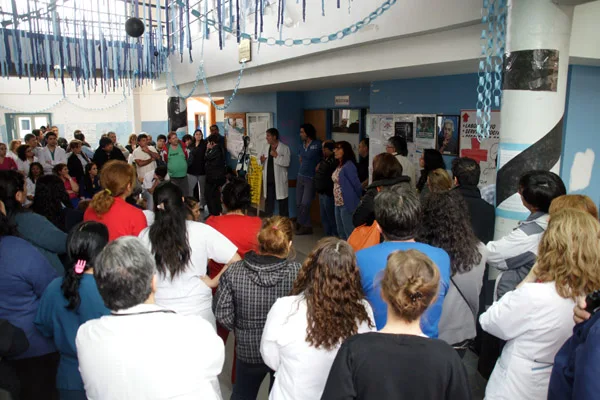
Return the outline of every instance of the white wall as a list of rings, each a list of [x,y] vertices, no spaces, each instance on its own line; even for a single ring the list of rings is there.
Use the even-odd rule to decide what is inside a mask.
[[[600,65],[600,45],[598,41],[598,29],[600,18],[600,0],[589,3],[580,5],[575,7],[573,18],[570,46],[570,56],[576,64]]]
[[[140,132],[143,122],[166,124],[167,118],[167,98],[166,91],[154,91],[150,85],[136,89],[130,93],[117,92],[108,94],[94,93],[79,96],[73,84],[69,80],[66,84],[65,94],[67,98],[54,107],[44,112],[51,113],[52,124],[58,126],[60,135],[70,139],[75,129],[81,129],[88,139],[92,142],[97,141],[104,132],[115,131],[121,143],[126,143],[129,135],[133,132]],[[48,86],[45,81],[31,81],[31,94],[29,90],[29,84],[27,79],[10,78],[11,79],[0,79],[0,125],[1,141],[7,141],[7,131],[5,113],[17,113],[2,106],[16,110],[20,113],[35,113],[47,108],[60,101],[63,97],[61,82],[50,81]]]

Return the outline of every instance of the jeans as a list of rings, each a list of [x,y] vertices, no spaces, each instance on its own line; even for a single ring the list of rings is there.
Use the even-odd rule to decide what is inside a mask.
[[[354,229],[352,218],[352,214],[343,206],[335,206],[335,215],[337,226],[337,230],[340,238],[346,241]]]
[[[189,189],[189,196],[194,196],[199,202],[201,208],[203,208],[206,204],[205,190],[206,182],[206,175],[192,175],[188,174],[187,176]],[[196,197],[195,193],[196,189],[199,195]]]
[[[314,198],[315,193],[313,179],[308,177],[298,175],[297,180],[296,194],[297,214],[297,221],[299,225],[309,227],[311,226],[310,209],[311,204]]]
[[[273,215],[275,206],[275,201],[279,202],[278,203],[279,209],[279,215],[285,217],[289,217],[289,211],[288,198],[276,200],[276,189],[275,184],[267,184],[267,195],[265,201],[265,216],[270,217]]]
[[[231,400],[256,400],[260,387],[266,375],[270,374],[270,388],[272,387],[274,380],[274,371],[263,363],[258,364],[246,363],[236,358],[236,381],[233,387],[233,391],[231,396]]]
[[[210,216],[216,216],[220,215],[222,211],[221,200],[221,195],[220,191],[221,187],[225,184],[225,179],[219,179],[215,180],[207,180],[205,189],[206,201],[208,208]]]
[[[338,236],[335,213],[335,209],[334,200],[333,196],[329,196],[325,194],[319,194],[320,214],[324,229],[325,236]]]

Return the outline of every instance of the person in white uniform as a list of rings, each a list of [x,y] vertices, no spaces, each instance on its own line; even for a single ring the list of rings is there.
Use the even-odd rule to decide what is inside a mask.
[[[261,342],[261,354],[264,361],[275,373],[276,378],[269,397],[270,400],[311,400],[321,398],[331,366],[342,342],[352,335],[375,330],[372,309],[364,297],[360,281],[360,275],[352,247],[348,243],[337,238],[330,237],[320,240],[299,272],[290,296],[279,298],[272,307],[268,315]]]
[[[94,267],[94,276],[105,304],[111,311],[111,315],[88,321],[79,328],[76,339],[79,367],[88,399],[100,400],[133,399],[157,400],[162,399],[198,399],[221,400],[221,395],[217,377],[221,372],[224,361],[224,345],[210,324],[202,318],[182,315],[154,304],[157,284],[156,266],[152,256],[138,238],[125,236],[109,243],[97,258]]]
[[[507,342],[487,384],[485,398],[489,400],[500,399],[547,399],[549,381],[556,353],[571,335],[574,323],[572,318],[575,299],[600,287],[600,255],[598,241],[600,231],[598,221],[586,212],[572,209],[565,209],[553,214],[547,229],[540,241],[537,262],[529,274],[516,290],[507,293],[479,317],[480,324],[485,331]]]
[[[288,168],[290,164],[290,150],[288,146],[279,141],[279,131],[275,128],[271,128],[266,131],[266,139],[267,143],[258,155],[263,168],[263,196],[265,199],[265,213],[267,217],[273,216],[276,200],[278,203],[280,216],[289,217],[288,190]]]
[[[59,164],[67,164],[67,159],[65,150],[58,146],[58,139],[56,133],[51,131],[46,134],[46,146],[39,151],[38,155],[39,161],[42,165],[44,169],[44,174],[52,174],[53,167]]]
[[[165,182],[156,188],[153,195],[155,218],[153,224],[140,233],[139,238],[149,251],[153,252],[159,273],[155,298],[158,305],[171,309],[182,315],[193,315],[203,317],[216,329],[216,323],[212,308],[212,290],[199,278],[207,275],[207,263],[209,258],[219,263],[228,264],[241,260],[235,245],[223,235],[208,225],[198,222],[185,220],[189,212],[184,203],[181,189],[171,182]]]

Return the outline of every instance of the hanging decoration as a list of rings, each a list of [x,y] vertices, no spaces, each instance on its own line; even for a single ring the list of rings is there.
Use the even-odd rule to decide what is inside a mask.
[[[502,92],[502,73],[506,36],[506,28],[507,0],[483,0],[482,17],[482,22],[485,26],[481,35],[482,44],[479,65],[476,108],[477,116],[477,136],[480,142],[489,137],[492,106],[500,107]]]
[[[284,24],[286,3],[282,0],[247,0],[29,0],[5,1],[6,6],[0,10],[0,76],[45,80],[49,88],[50,80],[59,80],[65,94],[65,82],[72,80],[79,94],[98,92],[106,93],[122,90],[126,92],[158,77],[163,73],[170,73],[169,58],[177,53],[182,63],[186,49],[192,64],[192,25],[200,24],[203,39],[209,39],[211,28],[217,32],[220,48],[225,47],[225,34],[235,35],[237,41],[244,39],[271,46],[291,46],[322,44],[341,39],[357,32],[387,11],[398,0],[387,0],[365,18],[346,28],[331,34],[312,38],[281,38],[282,32],[279,28],[279,38],[263,37],[266,8],[277,9],[276,23],[278,28]],[[208,92],[202,60],[194,89],[201,79]],[[307,0],[301,0],[302,20],[306,20]],[[254,33],[250,24],[246,24],[247,18],[254,18]],[[325,14],[324,0],[321,0],[321,12]],[[244,68],[243,63],[238,80],[238,85]]]

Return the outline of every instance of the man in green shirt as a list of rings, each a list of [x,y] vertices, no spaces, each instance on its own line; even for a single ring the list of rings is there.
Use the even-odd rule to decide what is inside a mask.
[[[180,187],[184,196],[188,196],[187,171],[187,161],[188,153],[185,144],[178,139],[176,132],[173,131],[168,134],[168,140],[169,144],[165,152],[165,162],[166,162],[171,182]]]

